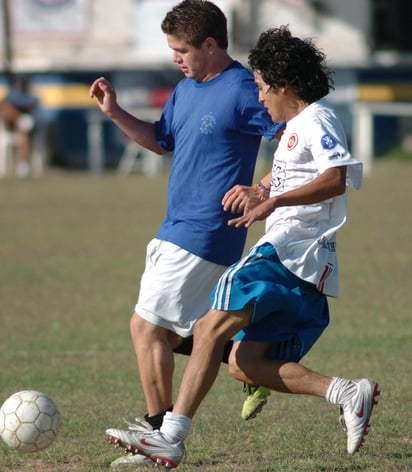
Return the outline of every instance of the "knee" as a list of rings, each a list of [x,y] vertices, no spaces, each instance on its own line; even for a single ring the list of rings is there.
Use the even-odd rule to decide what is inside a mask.
[[[133,313],[130,320],[130,334],[134,345],[140,344],[146,341],[151,338],[151,325],[140,317],[137,313]]]
[[[155,346],[161,346],[173,349],[174,347],[178,346],[181,341],[181,337],[166,329],[151,323],[142,318],[135,312],[130,319],[130,333],[135,349],[141,352],[147,350],[155,349]]]
[[[237,363],[232,361],[231,357],[229,357],[228,370],[230,377],[236,380],[242,381],[242,373]]]
[[[253,378],[256,372],[257,367],[263,358],[263,353],[261,352],[260,345],[258,348],[255,344],[239,342],[241,343],[235,343],[231,351],[228,364],[229,368],[229,375],[236,380],[249,383],[251,378]]]
[[[210,339],[209,328],[202,318],[200,318],[195,324],[195,326],[193,332],[193,338],[195,341],[197,346],[198,345],[202,343],[207,339]]]
[[[236,380],[244,382],[246,381],[246,377],[244,372],[238,362],[237,356],[233,349],[229,357],[228,366],[228,370],[230,377],[231,377]]]
[[[212,314],[208,313],[197,321],[195,325],[193,334],[196,344],[199,345],[205,343],[209,343],[218,344],[225,341],[227,337],[231,339],[223,329],[219,329],[219,324],[216,318]]]
[[[130,328],[130,333],[133,340],[137,337],[139,330],[139,318],[137,314],[135,313],[133,313],[131,317],[129,326]]]

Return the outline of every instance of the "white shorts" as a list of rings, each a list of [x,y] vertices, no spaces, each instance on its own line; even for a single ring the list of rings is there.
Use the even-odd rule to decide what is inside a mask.
[[[146,265],[141,281],[140,291],[135,311],[139,316],[153,324],[167,329],[183,337],[187,337],[192,334],[195,322],[209,310],[211,304],[210,294],[226,267],[205,260],[169,242],[157,239],[153,239],[147,246]]]

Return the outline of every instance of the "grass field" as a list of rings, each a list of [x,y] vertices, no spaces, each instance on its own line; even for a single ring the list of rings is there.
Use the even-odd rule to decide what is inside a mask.
[[[59,436],[53,445],[41,453],[22,455],[0,444],[0,471],[87,472],[108,470],[110,462],[121,453],[106,442],[104,432],[107,427],[123,427],[122,417],[142,416],[146,411],[128,331],[128,322],[137,294],[140,276],[143,269],[146,243],[154,234],[163,216],[167,176],[147,178],[138,175],[125,178],[110,174],[97,179],[81,174],[52,172],[45,177],[26,181],[3,179],[0,185],[0,404],[12,393],[24,389],[36,389],[48,393],[60,407],[63,422]],[[367,442],[359,454],[349,458],[346,452],[346,437],[337,422],[337,408],[319,399],[272,393],[264,413],[246,424],[239,417],[244,396],[241,384],[229,378],[224,366],[216,383],[198,412],[187,444],[188,454],[178,471],[189,471],[364,472],[396,472],[412,470],[412,372],[411,368],[412,314],[411,250],[412,232],[412,161],[380,160],[366,179],[361,192],[351,192],[349,218],[339,237],[341,283],[339,299],[331,301],[332,323],[321,340],[303,361],[307,366],[328,374],[352,377],[367,376],[379,380],[382,392]],[[249,245],[255,241],[263,228],[259,224],[250,230]],[[185,357],[176,356],[177,381],[184,367]]]

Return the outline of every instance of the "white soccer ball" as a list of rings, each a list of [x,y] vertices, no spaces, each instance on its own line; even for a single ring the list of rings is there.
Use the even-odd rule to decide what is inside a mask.
[[[39,451],[49,446],[55,439],[58,433],[60,422],[60,414],[58,408],[51,398],[44,393],[32,390],[25,390],[13,394],[2,405],[0,411],[0,435],[4,442],[11,448],[26,453]]]

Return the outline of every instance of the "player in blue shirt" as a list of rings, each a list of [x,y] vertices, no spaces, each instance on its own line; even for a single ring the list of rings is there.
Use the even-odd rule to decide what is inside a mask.
[[[223,271],[241,256],[246,238],[246,229],[239,230],[228,225],[228,220],[234,216],[222,208],[221,201],[226,192],[236,184],[251,185],[259,146],[262,135],[271,140],[284,125],[275,125],[258,99],[258,94],[251,72],[229,56],[226,19],[222,11],[212,2],[201,0],[184,0],[168,12],[162,23],[174,61],[186,76],[177,86],[165,106],[159,121],[152,123],[142,121],[128,113],[118,105],[114,88],[103,76],[91,85],[90,94],[95,97],[102,111],[133,140],[158,154],[173,153],[168,189],[167,214],[156,236],[148,245],[145,271],[142,277],[139,296],[130,325],[139,371],[148,409],[145,419],[155,430],[161,426],[164,414],[172,408],[172,384],[174,365],[173,350],[178,349],[184,339],[190,339],[196,321],[207,312],[210,302],[209,295]],[[135,456],[121,461],[144,462],[145,458]]]

